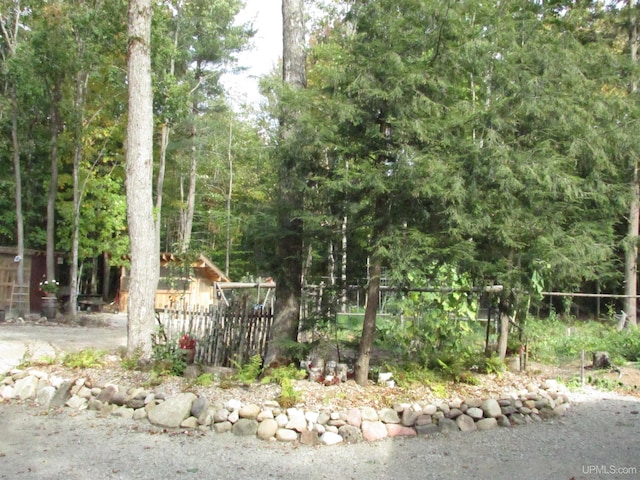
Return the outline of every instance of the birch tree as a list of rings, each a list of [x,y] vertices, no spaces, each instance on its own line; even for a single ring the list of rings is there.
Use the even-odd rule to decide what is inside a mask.
[[[141,354],[141,360],[149,360],[151,356],[152,336],[155,326],[154,302],[159,272],[159,253],[156,248],[152,188],[153,158],[153,97],[151,81],[151,34],[152,4],[151,0],[130,0],[128,14],[128,121],[126,135],[126,169],[127,215],[131,248],[131,264],[128,306],[128,334],[127,353],[132,356],[137,349]]]

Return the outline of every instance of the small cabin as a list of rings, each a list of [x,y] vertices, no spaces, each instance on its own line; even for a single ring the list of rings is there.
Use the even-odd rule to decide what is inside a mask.
[[[201,254],[194,260],[170,253],[161,253],[160,258],[160,276],[155,298],[155,309],[173,308],[184,309],[197,306],[205,307],[217,304],[216,284],[231,282],[221,270],[205,256]],[[119,302],[118,307],[121,312],[126,312],[128,299],[129,269],[123,268],[121,272]]]

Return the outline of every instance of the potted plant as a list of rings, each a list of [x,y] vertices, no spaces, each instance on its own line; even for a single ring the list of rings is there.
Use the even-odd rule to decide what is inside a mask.
[[[178,341],[179,347],[184,354],[185,358],[187,364],[191,364],[195,361],[195,357],[196,339],[185,333]]]
[[[55,280],[47,281],[49,280],[45,280],[39,283],[39,287],[40,285],[40,290],[44,296],[56,296],[59,288],[59,283]]]
[[[58,306],[56,293],[57,294],[59,287],[59,283],[55,280],[50,281],[45,279],[39,283],[39,290],[43,293],[42,302],[42,315],[48,319],[46,320],[53,320],[56,318]]]

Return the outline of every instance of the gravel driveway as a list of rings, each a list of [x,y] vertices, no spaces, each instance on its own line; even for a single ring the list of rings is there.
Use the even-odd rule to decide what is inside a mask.
[[[148,423],[114,418],[97,418],[94,412],[75,412],[70,409],[45,414],[35,407],[0,403],[0,479],[37,479],[68,480],[197,478],[202,479],[397,479],[484,479],[501,480],[640,479],[640,399],[590,390],[573,396],[575,405],[565,417],[538,424],[480,432],[439,435],[428,438],[389,439],[381,442],[329,447],[309,447],[260,441],[255,438],[235,437],[231,434],[162,432]],[[26,353],[35,356],[90,347],[110,349],[126,343],[126,315],[108,317],[107,328],[0,324],[0,372],[7,365],[16,365]]]
[[[235,437],[231,434],[162,432],[146,423],[113,418],[102,419],[87,411],[75,415],[67,408],[61,413],[44,415],[32,406],[0,404],[0,479],[150,479],[185,478],[222,479],[420,479],[490,479],[494,480],[587,479],[640,479],[640,403],[638,398],[591,391],[586,394],[576,395],[576,404],[566,417],[533,425],[480,432],[439,435],[428,438],[391,439],[379,442],[329,447],[310,447],[260,441],[254,438]]]

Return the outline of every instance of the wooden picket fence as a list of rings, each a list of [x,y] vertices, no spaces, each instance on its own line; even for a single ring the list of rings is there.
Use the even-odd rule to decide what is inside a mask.
[[[204,308],[198,307],[186,310],[176,310],[166,309],[158,312],[158,319],[162,330],[161,334],[167,342],[176,344],[185,333],[196,340],[195,362],[208,365],[230,367],[244,363],[255,354],[265,357],[269,333],[273,320],[273,314],[271,310],[261,306],[250,305],[245,299],[227,306]]]

